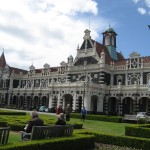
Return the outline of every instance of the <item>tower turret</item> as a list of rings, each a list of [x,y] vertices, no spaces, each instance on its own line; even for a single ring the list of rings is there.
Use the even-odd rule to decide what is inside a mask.
[[[112,29],[109,25],[109,27],[106,31],[102,33],[103,35],[103,45],[106,46],[112,59],[117,60],[118,60],[116,49],[116,37],[117,35],[113,28]]]

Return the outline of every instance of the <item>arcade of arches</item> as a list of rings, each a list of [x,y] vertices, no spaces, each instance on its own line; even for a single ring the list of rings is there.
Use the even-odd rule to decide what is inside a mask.
[[[104,102],[102,103],[100,103],[99,98],[98,96],[94,95],[92,95],[90,101],[89,100],[90,106],[90,111],[88,112],[95,114],[105,112],[105,114],[114,115],[133,114],[137,112],[146,112],[150,111],[150,98],[148,97],[141,97],[136,100],[135,99],[134,97],[130,97],[118,98],[114,97],[104,98]],[[48,107],[49,105],[49,98],[48,96],[44,96],[22,95],[13,95],[10,102],[10,106],[15,108],[33,110],[31,109],[36,109],[38,110],[40,106],[44,106]],[[62,96],[62,99],[58,100],[58,99],[57,95],[54,96],[52,100],[52,107],[56,107],[61,104],[63,107],[64,109],[68,103],[73,108],[74,103],[73,96],[70,94],[66,94]],[[80,112],[83,106],[83,101],[86,108],[85,102],[82,97],[83,96],[79,96],[76,101],[75,103],[75,107],[74,111],[79,112]],[[100,109],[98,108],[101,104],[103,109],[104,110],[99,111]]]

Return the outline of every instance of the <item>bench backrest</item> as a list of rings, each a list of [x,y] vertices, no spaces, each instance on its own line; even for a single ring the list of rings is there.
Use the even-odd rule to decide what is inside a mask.
[[[3,144],[7,144],[9,135],[10,129],[9,127],[1,127],[0,130],[0,144],[2,145]]]
[[[131,120],[137,120],[137,119],[136,115],[126,115],[125,113],[124,118],[124,119]]]
[[[73,133],[73,125],[65,125],[63,126],[59,125],[56,125],[52,126],[34,126],[32,129],[31,136],[30,140],[41,139],[48,139],[52,137],[56,137],[67,136],[71,136]]]

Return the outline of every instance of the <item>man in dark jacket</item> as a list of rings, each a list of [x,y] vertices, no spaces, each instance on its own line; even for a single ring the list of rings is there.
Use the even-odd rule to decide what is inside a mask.
[[[29,134],[26,133],[31,133],[33,126],[43,126],[44,125],[44,121],[41,119],[39,117],[38,113],[35,111],[34,111],[30,114],[31,116],[31,120],[28,121],[28,123],[25,128],[24,127],[25,132],[22,132],[22,139],[27,138],[27,139],[30,138]]]
[[[30,114],[32,118],[30,121],[29,121],[27,126],[25,130],[25,132],[30,133],[32,131],[32,127],[35,126],[43,126],[44,125],[44,121],[43,120],[39,118],[38,113],[35,111],[34,111]]]

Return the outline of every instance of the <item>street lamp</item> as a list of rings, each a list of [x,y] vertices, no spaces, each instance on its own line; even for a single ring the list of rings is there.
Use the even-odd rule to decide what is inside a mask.
[[[85,91],[86,83],[88,82],[88,78],[86,74],[85,79],[83,82],[84,86],[83,97],[83,109],[84,107],[85,95]]]

